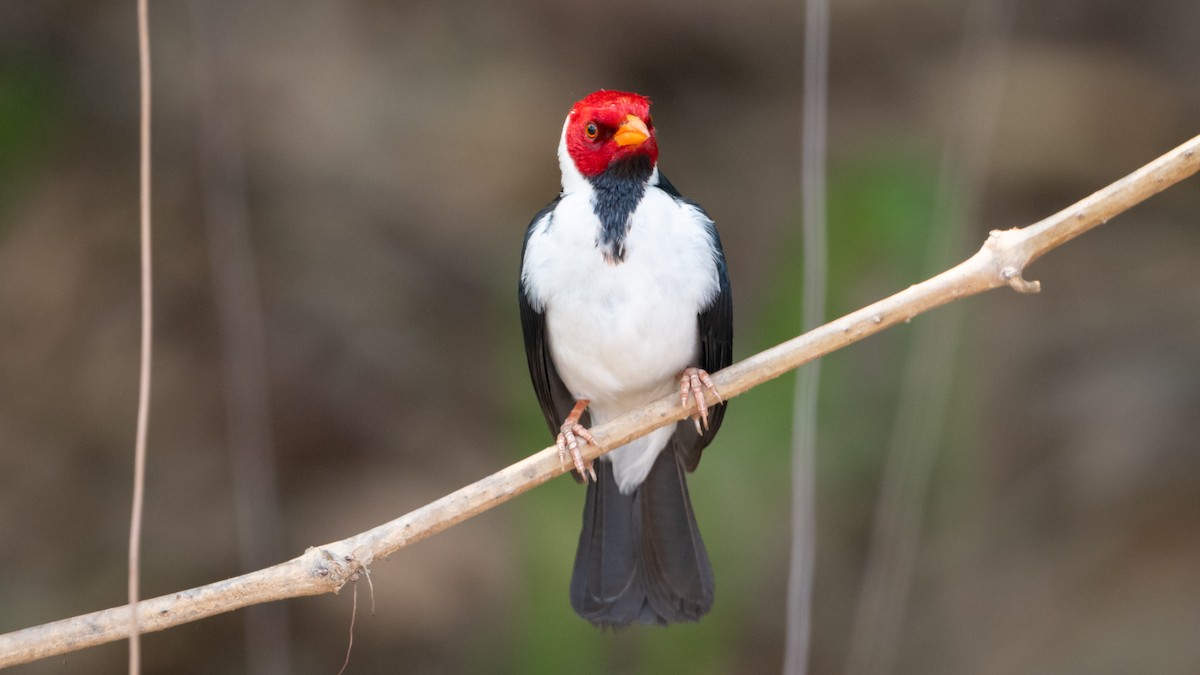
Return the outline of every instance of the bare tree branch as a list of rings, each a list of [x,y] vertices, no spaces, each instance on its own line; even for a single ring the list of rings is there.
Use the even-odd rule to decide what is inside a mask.
[[[1007,285],[1021,292],[1037,292],[1039,284],[1023,279],[1023,270],[1039,257],[1200,170],[1200,139],[1199,135],[1133,173],[1069,207],[1029,227],[993,232],[980,250],[968,260],[932,278],[733,365],[713,375],[718,389],[727,397],[735,396],[801,365],[949,302]],[[336,592],[373,562],[506,501],[568,470],[552,446],[399,518],[362,533],[308,551],[295,559],[238,577],[140,602],[137,606],[140,631],[151,632],[252,605],[283,599]],[[123,606],[0,635],[0,667],[15,665],[127,637],[131,610]],[[676,396],[667,397],[592,429],[600,446],[614,449],[659,427],[689,417],[692,408],[681,407]],[[590,444],[582,449],[585,462],[604,453]]]

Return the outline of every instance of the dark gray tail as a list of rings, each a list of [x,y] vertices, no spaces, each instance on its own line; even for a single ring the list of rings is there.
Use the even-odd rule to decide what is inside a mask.
[[[582,617],[601,627],[621,627],[635,622],[660,625],[696,621],[710,609],[714,595],[713,572],[693,514],[682,464],[671,444],[660,453],[645,482],[629,495],[620,494],[609,461],[596,461],[597,480],[588,485],[583,523],[570,590],[571,606]]]

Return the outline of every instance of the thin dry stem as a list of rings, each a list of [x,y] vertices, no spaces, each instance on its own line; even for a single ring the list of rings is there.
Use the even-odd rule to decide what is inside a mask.
[[[829,0],[805,0],[804,45],[804,91],[801,148],[801,182],[803,255],[802,328],[808,330],[825,323],[828,274],[826,192],[827,132],[829,63]],[[815,573],[817,538],[816,495],[817,413],[820,379],[820,363],[816,362],[798,373],[794,381],[792,422],[790,547],[785,612],[785,646],[782,672],[787,675],[804,675],[808,668],[812,629],[812,596]]]
[[[959,352],[963,311],[956,305],[914,326],[900,387],[900,393],[875,506],[870,539],[852,626],[844,673],[848,675],[886,675],[896,670],[898,652],[921,539],[927,494],[945,430],[945,422],[953,397],[954,365]],[[968,231],[979,220],[978,209],[1004,88],[1011,6],[1001,0],[970,0],[966,7],[954,106],[949,112],[932,225],[927,240],[926,270],[932,273],[962,254]]]
[[[1028,228],[993,232],[979,252],[950,270],[715,373],[713,380],[726,400],[803,364],[949,302],[1022,280],[1021,274],[1030,261],[1200,170],[1200,135],[1116,183]],[[339,591],[344,584],[373,562],[508,500],[567,471],[554,445],[401,517],[360,534],[307,551],[302,556],[268,568],[212,584],[140,602],[136,607],[140,630],[148,633],[263,602]],[[0,635],[0,668],[125,638],[129,634],[130,608],[123,606]],[[674,394],[592,429],[599,446],[614,449],[657,428],[696,414],[692,406],[682,407]],[[602,453],[590,443],[581,449],[586,462]]]
[[[354,632],[357,610],[357,598],[358,592],[357,579],[353,579],[352,596],[352,610],[350,619],[349,634],[346,653],[342,667],[339,670],[337,675],[343,675],[348,667],[352,650],[354,638]]]
[[[241,38],[241,4],[209,0],[191,0],[196,104],[196,141],[201,211],[211,271],[212,296],[220,348],[220,371],[239,569],[258,569],[286,557],[284,521],[280,504],[275,443],[271,430],[266,341],[248,203],[244,146],[240,127],[238,87],[245,52]],[[289,605],[274,603],[245,611],[242,624],[246,672],[262,675],[286,675],[294,671],[289,633]]]
[[[140,674],[140,648],[138,614],[135,608],[139,599],[140,548],[144,502],[152,343],[151,206],[150,116],[151,112],[151,79],[148,13],[148,0],[138,0],[137,11],[140,93],[140,228],[141,250],[141,337],[139,387],[135,448],[135,460],[128,557],[128,603],[127,618],[133,628],[129,633],[129,671],[131,675]]]

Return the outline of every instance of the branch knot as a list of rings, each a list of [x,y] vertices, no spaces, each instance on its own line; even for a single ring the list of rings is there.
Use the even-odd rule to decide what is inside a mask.
[[[1008,285],[1018,292],[1029,294],[1038,293],[1041,289],[1039,281],[1030,281],[1023,278],[1022,274],[1022,270],[1015,266],[1010,265],[1004,267],[1001,271],[1001,276],[1007,281]]]
[[[320,557],[313,563],[311,575],[319,579],[323,580],[323,584],[329,586],[332,592],[337,593],[346,583],[358,580],[363,573],[368,573],[368,567],[373,560],[373,553],[368,549],[360,547],[348,553],[340,553],[329,548],[309,549],[309,553]]]

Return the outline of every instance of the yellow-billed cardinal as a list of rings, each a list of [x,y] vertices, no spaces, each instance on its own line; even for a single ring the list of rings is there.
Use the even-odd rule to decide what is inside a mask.
[[[527,359],[536,394],[561,454],[574,462],[576,477],[586,482],[591,474],[570,592],[571,605],[580,616],[600,626],[623,626],[634,622],[662,624],[697,620],[710,609],[715,589],[712,570],[692,512],[684,472],[695,470],[703,451],[720,427],[725,407],[709,375],[732,361],[732,306],[724,256],[714,223],[700,206],[682,197],[657,168],[658,147],[648,99],[638,94],[601,90],[577,102],[566,118],[558,149],[563,184],[559,196],[535,216],[525,235],[519,293]],[[675,391],[685,406],[691,396],[698,404],[695,418],[664,427],[602,456],[598,467],[583,464],[578,439],[594,442],[585,425],[602,423]]]

